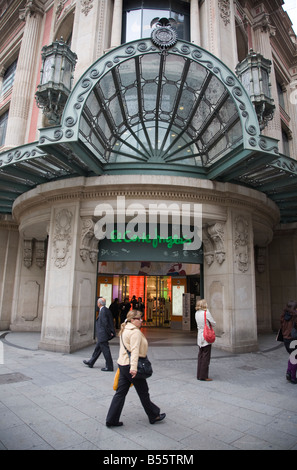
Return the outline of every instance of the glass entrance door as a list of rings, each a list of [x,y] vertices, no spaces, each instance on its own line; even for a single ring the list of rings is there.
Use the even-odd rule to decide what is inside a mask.
[[[117,293],[116,297],[119,297],[120,302],[127,298],[131,301],[133,296],[135,296],[137,300],[140,296],[145,306],[145,320],[144,325],[148,326],[169,327],[170,325],[171,312],[172,308],[171,295],[171,276],[138,276],[120,275],[118,276],[114,276],[114,287],[116,287]]]
[[[148,276],[146,279],[147,284],[146,287],[146,293],[147,297],[146,304],[146,318],[147,324],[160,327],[170,327],[171,309],[171,276]]]

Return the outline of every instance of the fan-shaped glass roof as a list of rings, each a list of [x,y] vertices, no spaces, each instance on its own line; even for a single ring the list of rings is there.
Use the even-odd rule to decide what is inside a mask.
[[[156,53],[134,57],[116,66],[96,84],[86,100],[80,121],[79,133],[81,138],[103,163],[127,163],[132,161],[177,163],[198,166],[208,166],[217,160],[233,146],[242,140],[242,130],[238,110],[227,89],[211,71],[187,57]]]

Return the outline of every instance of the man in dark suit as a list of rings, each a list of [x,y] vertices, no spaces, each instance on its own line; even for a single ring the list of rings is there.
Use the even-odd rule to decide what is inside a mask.
[[[116,333],[114,327],[113,319],[111,311],[106,307],[106,299],[99,297],[97,304],[99,309],[99,313],[98,317],[96,321],[96,329],[97,343],[91,358],[89,361],[85,360],[83,362],[91,368],[99,357],[102,351],[106,362],[106,366],[100,370],[105,371],[113,371],[113,362],[110,350],[108,341],[115,337]]]

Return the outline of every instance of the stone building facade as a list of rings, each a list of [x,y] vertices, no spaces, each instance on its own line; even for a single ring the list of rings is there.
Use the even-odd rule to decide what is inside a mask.
[[[129,295],[123,281],[136,282],[141,275],[148,325],[190,329],[185,312],[186,294],[205,297],[216,320],[217,346],[232,353],[257,350],[257,333],[270,332],[278,327],[280,312],[288,300],[297,299],[296,260],[297,246],[296,162],[297,148],[296,90],[297,80],[297,43],[290,19],[282,8],[283,1],[237,0],[138,1],[114,0],[7,0],[0,2],[0,121],[0,266],[0,330],[41,331],[39,348],[70,352],[93,343],[96,296],[111,292],[111,297]],[[147,216],[151,208],[162,204],[181,212],[187,206],[192,224],[195,204],[201,208],[201,235],[203,243],[201,250],[153,252],[151,245],[143,243],[121,255],[96,236],[96,224],[102,215],[97,207],[109,206],[114,216],[123,216],[117,204],[125,200],[123,224],[127,224],[141,207]],[[55,41],[66,43],[77,57],[71,90],[63,113],[54,124],[37,105],[36,94],[44,70],[40,50]],[[270,88],[273,101],[273,116],[264,114],[265,103],[257,108],[238,72],[238,64],[254,54],[270,61]],[[151,294],[152,309],[150,315],[149,280],[155,283]],[[154,19],[175,18],[169,25]],[[153,42],[154,26],[162,31]]]

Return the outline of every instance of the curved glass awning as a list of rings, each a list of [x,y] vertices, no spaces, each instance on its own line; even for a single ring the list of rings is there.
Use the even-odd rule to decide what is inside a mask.
[[[0,212],[11,212],[13,202],[18,195],[42,183],[63,178],[109,174],[170,174],[232,182],[255,188],[272,197],[279,180],[285,181],[286,169],[279,170],[277,140],[261,135],[256,114],[251,101],[240,81],[220,60],[198,46],[179,40],[169,48],[159,47],[149,38],[122,45],[110,51],[95,62],[82,76],[72,91],[66,104],[60,125],[41,129],[39,141],[0,154]],[[290,169],[290,194],[297,192],[296,173]],[[284,210],[284,197],[281,204]]]
[[[135,161],[146,163],[152,162],[173,163],[205,167],[209,166],[242,140],[242,129],[238,111],[234,102],[227,89],[211,71],[189,58],[172,54],[156,52],[145,55],[139,55],[123,62],[112,69],[96,84],[86,100],[80,120],[79,137],[98,157],[102,163],[128,163]]]

